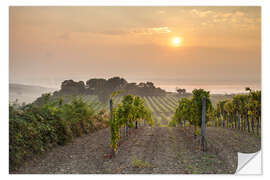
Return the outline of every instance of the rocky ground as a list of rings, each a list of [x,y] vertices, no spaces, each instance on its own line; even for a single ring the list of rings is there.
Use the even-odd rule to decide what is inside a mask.
[[[110,159],[109,134],[109,129],[104,129],[94,133],[76,139],[70,144],[63,146],[59,146],[35,160],[29,161],[11,174],[117,174],[194,174],[198,173],[217,174],[222,174],[235,173],[237,166],[237,152],[253,153],[259,150],[261,146],[260,142],[260,138],[238,131],[227,129],[211,127],[207,129],[207,152],[200,152],[199,140],[194,140],[192,133],[194,128],[172,127],[153,127],[141,126],[137,129],[133,129],[127,139],[122,138],[115,157]]]

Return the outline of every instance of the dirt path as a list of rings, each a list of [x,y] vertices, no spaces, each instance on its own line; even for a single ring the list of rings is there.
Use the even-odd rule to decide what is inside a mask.
[[[235,173],[236,166],[232,166],[230,161],[225,161],[217,152],[211,151],[206,153],[202,153],[192,146],[193,140],[188,131],[180,127],[139,127],[139,129],[133,130],[127,140],[121,141],[116,157],[112,159],[105,157],[109,152],[109,129],[104,129],[92,134],[74,140],[74,142],[64,146],[57,147],[43,157],[35,161],[30,162],[13,173],[33,174],[49,174],[54,173],[59,174],[112,174],[116,173],[129,174],[142,173],[147,174],[151,173],[158,174],[175,174],[198,173]],[[212,128],[207,135],[216,136],[216,141],[221,141],[224,134],[231,134],[230,130],[222,129],[222,136],[218,136],[220,130]],[[241,147],[244,147],[244,144],[250,144],[250,141],[242,140],[250,136],[243,135],[239,135],[239,138],[232,138],[235,146],[236,141],[242,141]],[[255,139],[250,146],[254,148],[254,144],[261,145]],[[229,148],[231,140],[224,142]],[[238,150],[236,147],[234,150]]]

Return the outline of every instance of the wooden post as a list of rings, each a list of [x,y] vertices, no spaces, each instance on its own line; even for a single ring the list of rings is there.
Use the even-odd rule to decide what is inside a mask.
[[[222,125],[224,129],[225,126],[225,118],[223,114],[222,119]]]
[[[258,124],[257,129],[258,137],[261,133],[261,119],[259,115],[258,120]]]
[[[120,125],[119,132],[120,138],[121,140],[121,134],[122,136],[121,131],[121,127]]]
[[[112,118],[112,100],[111,98],[109,104],[110,102],[110,118]]]
[[[238,124],[238,128],[240,131],[240,118],[239,111],[237,111]]]
[[[247,123],[248,133],[250,133],[250,124],[249,117],[250,116],[246,115]]]
[[[112,122],[113,121],[112,117],[113,109],[113,105],[112,100],[111,98],[109,102],[110,106],[110,121]],[[112,149],[112,157],[116,156],[115,155],[115,151],[116,150]]]
[[[245,123],[244,127],[244,131],[246,131],[247,127],[247,118],[246,120],[245,116],[243,116],[244,118],[244,125]]]
[[[238,128],[237,127],[237,118],[235,114],[234,116],[234,129]]]
[[[254,117],[252,115],[251,124],[253,134],[255,134],[254,127]]]
[[[126,137],[128,137],[128,130],[129,132],[128,126],[128,122],[126,122]]]
[[[259,119],[258,117],[256,125],[257,127],[257,136],[259,136]]]
[[[202,100],[202,115],[201,130],[201,150],[205,152],[206,148],[205,132],[206,128],[206,122],[205,124],[206,120],[205,118],[206,114],[206,97],[204,96]]]

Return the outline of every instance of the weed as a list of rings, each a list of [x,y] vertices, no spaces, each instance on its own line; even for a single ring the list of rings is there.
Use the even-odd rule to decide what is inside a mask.
[[[136,158],[135,156],[134,158],[133,158],[131,163],[132,167],[137,168],[145,168],[150,167],[150,164],[148,162],[137,159]]]
[[[182,153],[180,152],[178,152],[178,158],[180,162],[182,159]]]

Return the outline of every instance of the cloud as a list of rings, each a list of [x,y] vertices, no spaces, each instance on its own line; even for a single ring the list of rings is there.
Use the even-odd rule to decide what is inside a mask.
[[[260,23],[260,18],[249,17],[249,15],[241,11],[229,12],[212,11],[208,10],[203,10],[193,9],[188,12],[195,17],[202,18],[204,21],[200,24],[204,26],[207,24],[207,25],[216,24],[220,23],[221,24],[225,22],[229,24],[240,24],[241,26],[246,28],[247,25],[253,24]]]
[[[158,11],[159,14],[165,14],[166,12],[162,10]]]
[[[162,33],[169,33],[172,31],[167,27],[154,27],[156,28],[152,28],[148,29],[150,32],[159,34]]]
[[[123,35],[129,33],[127,31],[118,29],[119,30],[109,30],[101,32],[100,31],[101,34],[110,35]]]
[[[228,18],[233,16],[233,14],[231,13],[225,13],[221,15],[223,18]]]
[[[246,14],[243,12],[239,11],[226,13],[222,12],[211,11],[209,10],[205,11],[201,11],[196,9],[193,9],[189,12],[194,16],[196,16],[202,18],[213,18],[215,22],[221,22],[228,21],[228,20],[242,17],[246,17]]]
[[[196,9],[193,9],[189,12],[192,14],[196,16],[202,17],[206,17],[214,13],[214,12],[209,10],[205,11],[200,11]]]
[[[110,35],[124,35],[128,34],[137,35],[148,35],[159,34],[163,34],[173,32],[167,27],[153,27],[149,28],[138,28],[127,30],[113,30],[105,31],[101,32],[101,34]]]
[[[235,15],[241,17],[246,15],[242,12],[238,11],[235,13]]]

